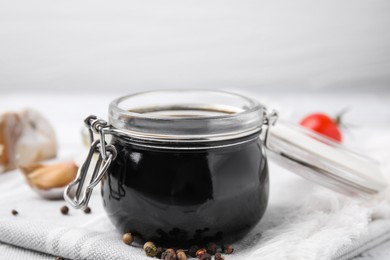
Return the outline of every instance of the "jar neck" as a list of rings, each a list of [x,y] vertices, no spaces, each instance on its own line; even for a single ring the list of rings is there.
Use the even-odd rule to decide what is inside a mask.
[[[237,94],[219,91],[201,90],[165,90],[140,93],[115,99],[110,105],[109,112],[109,122],[117,131],[137,139],[168,143],[203,143],[236,139],[251,135],[260,132],[263,122],[265,109],[256,101]]]
[[[156,149],[190,151],[197,150],[220,149],[232,147],[242,145],[253,142],[256,142],[260,140],[259,138],[261,131],[256,132],[249,135],[236,138],[221,140],[215,140],[194,142],[194,140],[185,140],[175,141],[163,140],[165,141],[139,138],[129,135],[126,133],[112,128],[110,132],[112,136],[111,143],[119,143],[122,145],[128,145],[140,147],[145,148]]]

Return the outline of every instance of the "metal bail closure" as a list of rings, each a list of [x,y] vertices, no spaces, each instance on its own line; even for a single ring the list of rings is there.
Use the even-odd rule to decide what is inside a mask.
[[[113,145],[107,145],[104,137],[108,133],[104,130],[109,128],[108,124],[104,120],[98,119],[94,116],[90,116],[85,121],[88,126],[90,131],[91,143],[90,149],[85,161],[79,169],[76,179],[67,186],[64,192],[64,199],[73,207],[77,209],[84,208],[88,205],[93,189],[101,180],[105,174],[109,166],[118,153]],[[100,154],[93,168],[91,166],[94,154]],[[94,141],[93,133],[99,134],[100,138]]]
[[[269,158],[276,163],[281,166],[311,181],[341,193],[355,197],[371,198],[388,186],[386,179],[382,176],[380,166],[374,161],[366,157],[348,150],[341,145],[323,136],[305,128],[278,120],[276,124],[277,112],[265,113],[264,130],[260,137],[261,140],[267,149]]]
[[[270,111],[272,112],[267,112],[267,110],[265,108],[263,112],[264,113],[263,118],[264,116],[263,125],[263,126],[260,138],[265,146],[266,148],[271,149],[269,141],[270,127],[271,129],[273,125],[274,126],[277,121],[278,117],[278,112],[275,110]]]

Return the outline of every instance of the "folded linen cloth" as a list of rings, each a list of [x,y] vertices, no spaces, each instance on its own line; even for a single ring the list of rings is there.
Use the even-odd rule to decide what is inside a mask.
[[[365,254],[364,259],[390,259],[390,252],[381,250],[381,248],[375,246],[381,245],[385,245],[390,242],[390,220],[382,220],[373,221],[368,227],[368,231],[358,239],[357,239],[350,244],[341,248],[333,255],[333,259],[339,259],[341,260],[350,259],[357,255],[362,257],[357,257],[358,259],[363,258],[362,254],[370,250],[371,248],[371,252]],[[376,255],[379,258],[375,258]]]

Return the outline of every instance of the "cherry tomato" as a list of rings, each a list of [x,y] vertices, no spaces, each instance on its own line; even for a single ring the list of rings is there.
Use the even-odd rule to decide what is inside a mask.
[[[342,141],[342,135],[338,125],[337,121],[329,117],[328,115],[320,113],[313,113],[303,118],[299,125],[301,125],[316,132],[326,136],[335,141],[341,143]]]

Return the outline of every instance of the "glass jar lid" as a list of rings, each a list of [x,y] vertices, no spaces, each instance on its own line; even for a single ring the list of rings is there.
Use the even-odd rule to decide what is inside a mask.
[[[272,126],[268,128],[268,136],[266,145],[268,149],[268,154],[271,160],[297,174],[309,180],[336,191],[351,196],[369,198],[381,191],[388,185],[382,174],[379,164],[371,159],[351,151],[326,137],[305,128],[282,121],[278,121]]]

